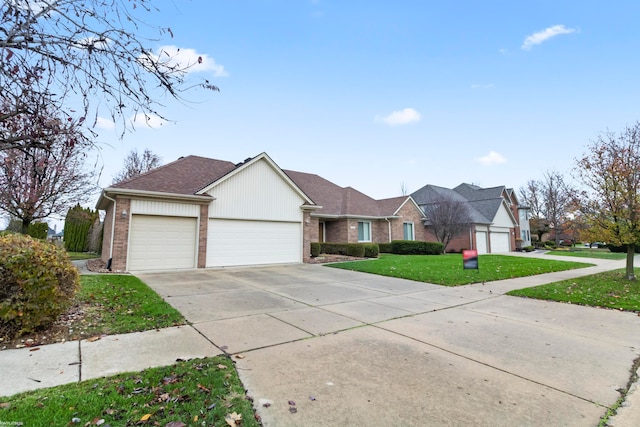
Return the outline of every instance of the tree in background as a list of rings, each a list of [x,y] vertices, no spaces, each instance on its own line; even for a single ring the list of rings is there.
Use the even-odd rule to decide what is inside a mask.
[[[628,126],[618,134],[607,132],[599,135],[588,147],[589,151],[578,160],[575,171],[577,176],[586,188],[575,198],[580,210],[591,227],[598,230],[607,242],[627,247],[626,268],[626,276],[628,280],[635,280],[634,265],[635,246],[640,240],[640,122],[636,122],[633,126]]]
[[[555,235],[554,238],[557,245],[565,228],[565,222],[570,218],[570,214],[573,198],[574,191],[565,181],[563,175],[556,171],[549,171],[544,174],[544,180],[529,180],[525,186],[519,189],[520,199],[523,203],[530,208],[531,217],[530,222],[531,232],[538,236],[538,240],[541,241],[543,235],[553,230]]]
[[[542,185],[541,181],[533,180],[529,180],[525,186],[519,189],[520,201],[525,205],[530,208],[530,216],[529,223],[531,232],[536,235],[539,242],[541,242],[543,235],[550,231],[549,223],[545,216],[543,209],[544,201],[543,203]]]
[[[92,172],[87,172],[85,167],[86,155],[78,147],[68,144],[65,136],[61,139],[51,138],[47,140],[47,147],[20,149],[16,148],[0,151],[0,210],[8,214],[10,218],[17,219],[22,222],[21,233],[28,234],[29,226],[33,221],[44,219],[56,214],[62,215],[75,203],[87,200],[95,188]]]
[[[178,99],[185,90],[198,87],[213,90],[219,90],[208,81],[188,82],[186,78],[188,71],[203,61],[202,57],[194,58],[192,63],[183,63],[175,57],[180,53],[165,51],[155,53],[144,45],[166,35],[172,36],[171,29],[155,27],[144,22],[142,15],[157,10],[152,0],[131,0],[126,2],[103,0],[68,0],[64,1],[5,1],[0,4],[0,55],[2,59],[0,70],[0,121],[28,118],[37,122],[39,132],[59,134],[62,122],[51,121],[44,112],[44,107],[67,113],[69,119],[89,123],[91,128],[99,119],[96,101],[109,112],[111,119],[126,129],[128,118],[137,114],[163,116],[158,111],[158,97],[168,94]],[[47,139],[35,138],[29,134],[0,134],[0,151],[13,148],[43,147]],[[76,111],[62,108],[71,96],[81,107]]]
[[[161,158],[157,155],[153,153],[146,147],[142,155],[139,154],[136,149],[131,150],[125,159],[123,168],[113,179],[113,183],[117,183],[141,174],[156,168],[160,166],[161,162]]]
[[[67,251],[78,252],[85,252],[89,250],[89,237],[91,228],[99,221],[98,212],[88,208],[84,208],[79,204],[69,209],[65,219],[64,234],[64,243]]]
[[[544,202],[544,208],[545,216],[554,232],[555,243],[558,245],[562,234],[565,230],[565,223],[569,218],[569,214],[575,191],[565,181],[563,175],[556,171],[549,171],[545,173],[542,183],[542,187]]]
[[[453,197],[449,196],[443,196],[429,204],[423,207],[427,221],[426,224],[431,230],[438,241],[443,244],[443,251],[446,252],[447,247],[451,240],[464,232],[468,231],[471,223],[471,212],[469,207],[466,202],[457,200]]]

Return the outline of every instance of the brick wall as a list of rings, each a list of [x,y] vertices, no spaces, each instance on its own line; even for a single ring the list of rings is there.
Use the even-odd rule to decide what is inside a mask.
[[[208,216],[209,206],[208,204],[204,204],[200,206],[199,232],[198,243],[198,253],[197,268],[206,268],[207,247],[208,227],[209,220]]]
[[[309,262],[311,259],[311,250],[310,243],[319,241],[319,222],[318,218],[311,217],[311,211],[304,211],[303,216],[303,258],[303,262]]]
[[[131,204],[131,199],[118,196],[116,196],[116,208],[114,213],[115,219],[115,225],[113,243],[112,266],[112,270],[126,270],[126,260],[128,249],[128,237],[130,224],[131,212],[130,206]],[[126,214],[123,218],[122,212],[126,210]]]
[[[106,214],[104,219],[102,251],[101,254],[101,258],[103,262],[107,263],[111,255],[111,237],[113,225],[114,206],[112,202],[106,210]]]

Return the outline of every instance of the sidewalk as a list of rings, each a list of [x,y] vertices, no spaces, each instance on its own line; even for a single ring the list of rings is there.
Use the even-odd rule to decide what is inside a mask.
[[[127,334],[106,336],[92,342],[85,340],[53,344],[35,347],[0,351],[0,396],[9,396],[20,392],[102,377],[124,372],[139,371],[150,367],[165,366],[173,363],[179,358],[184,359],[208,357],[223,354],[220,350],[189,325]]]

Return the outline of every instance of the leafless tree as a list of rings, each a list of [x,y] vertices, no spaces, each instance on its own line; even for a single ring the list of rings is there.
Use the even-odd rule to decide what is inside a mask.
[[[147,148],[146,148],[141,156],[136,149],[131,150],[125,159],[123,168],[113,179],[113,183],[117,183],[141,174],[156,168],[161,165],[161,158],[152,152]]]
[[[555,238],[555,243],[558,244],[562,233],[564,229],[564,224],[567,219],[567,214],[569,213],[575,190],[570,187],[566,182],[562,174],[556,171],[549,171],[545,173],[542,183],[542,189],[544,200],[544,210],[545,216],[551,226],[554,230]]]
[[[406,182],[402,181],[400,184],[401,195],[404,196],[408,195],[409,194],[408,189]]]
[[[566,183],[563,175],[557,171],[552,170],[545,172],[543,180],[529,180],[526,185],[519,190],[520,198],[530,209],[532,217],[530,221],[530,225],[533,232],[538,235],[539,241],[543,234],[553,229],[555,234],[555,241],[558,245],[562,233],[564,224],[572,205],[574,189]]]
[[[427,220],[426,224],[432,231],[438,241],[442,243],[445,251],[452,239],[464,232],[468,231],[471,223],[471,210],[466,202],[458,200],[451,196],[447,195],[443,195],[434,201],[426,205],[422,205]]]
[[[171,29],[154,27],[146,24],[142,18],[144,14],[156,11],[152,0],[41,0],[37,1],[5,0],[0,6],[0,121],[25,117],[34,119],[38,125],[31,128],[32,134],[0,132],[0,150],[44,145],[38,134],[52,132],[60,135],[60,123],[51,121],[44,113],[44,107],[65,112],[69,119],[85,123],[90,129],[98,119],[98,108],[107,111],[112,120],[126,129],[128,118],[137,113],[160,116],[158,98],[166,93],[178,99],[185,90],[196,87],[218,90],[210,81],[188,82],[187,72],[202,61],[202,57],[195,58],[190,64],[179,61],[174,53],[153,51],[144,45],[167,35],[172,36]]]

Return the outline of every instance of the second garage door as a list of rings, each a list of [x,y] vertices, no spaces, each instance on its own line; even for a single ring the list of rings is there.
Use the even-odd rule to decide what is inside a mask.
[[[302,262],[302,241],[301,230],[302,226],[300,222],[254,221],[246,220],[212,219],[209,221],[207,247],[207,267],[291,263]]]
[[[197,218],[144,215],[132,215],[129,247],[128,270],[133,271],[178,269],[196,268],[196,248]]]
[[[510,236],[509,232],[491,232],[490,238],[491,240],[491,253],[506,253],[510,252]]]

